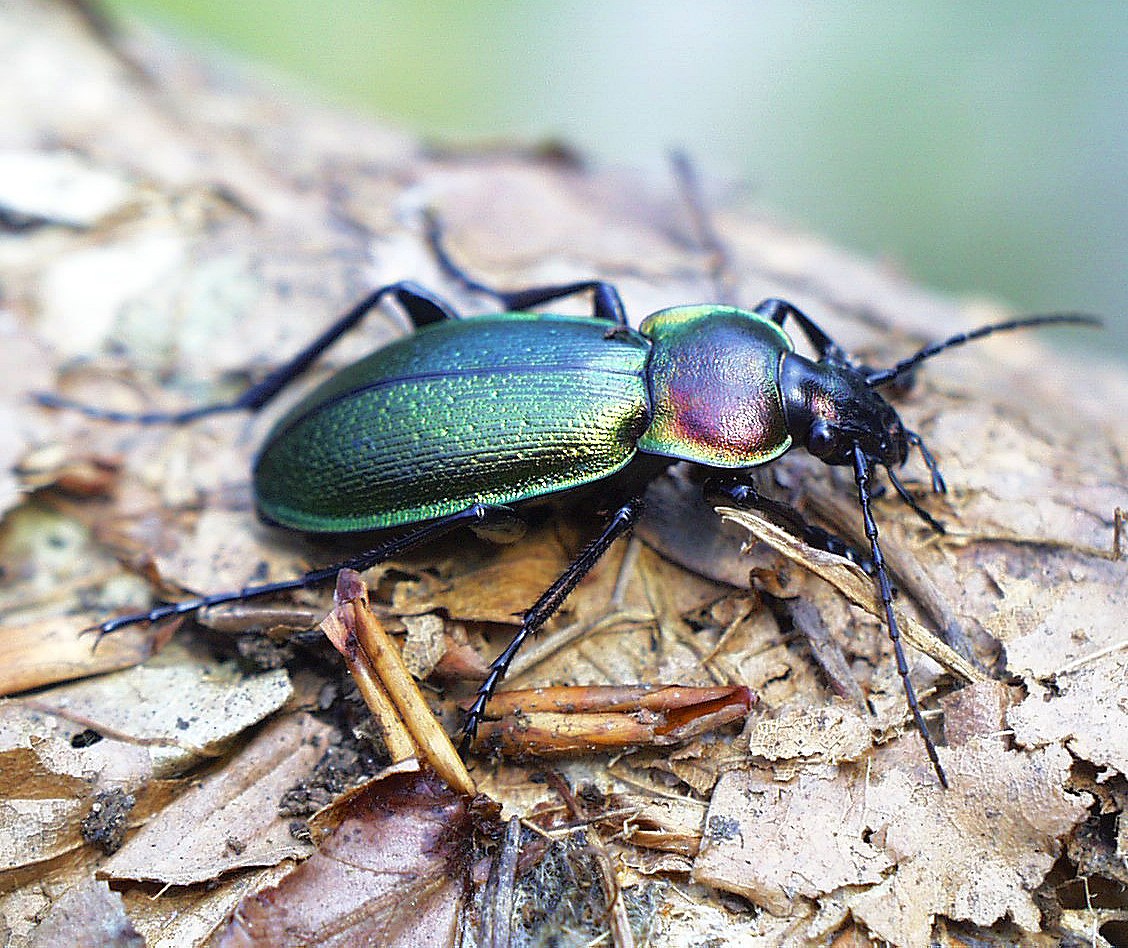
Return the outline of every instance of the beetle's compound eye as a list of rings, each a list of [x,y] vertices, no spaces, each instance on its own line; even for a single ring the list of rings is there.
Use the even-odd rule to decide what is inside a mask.
[[[807,449],[813,455],[821,460],[826,460],[836,453],[839,441],[838,432],[825,421],[816,421],[811,427],[808,437]]]

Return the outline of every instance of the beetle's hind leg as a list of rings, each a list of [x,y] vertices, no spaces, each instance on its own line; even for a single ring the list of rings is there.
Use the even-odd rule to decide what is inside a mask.
[[[709,503],[721,503],[758,511],[771,521],[804,541],[807,545],[849,559],[871,576],[874,571],[873,561],[867,554],[842,538],[816,525],[809,523],[799,511],[787,504],[761,495],[746,477],[720,475],[709,479],[702,489]]]
[[[442,226],[435,214],[430,212],[426,216],[428,243],[440,267],[446,275],[471,291],[487,295],[498,301],[506,311],[516,312],[584,292],[591,291],[593,300],[592,317],[614,323],[613,333],[626,330],[628,325],[622,301],[617,289],[611,284],[603,281],[593,280],[510,291],[500,290],[474,278],[453,260],[445,246]]]
[[[474,741],[479,724],[483,719],[489,701],[522,646],[560,607],[567,597],[616,540],[630,531],[640,516],[643,504],[641,498],[633,498],[618,509],[600,535],[587,546],[562,574],[524,615],[521,627],[505,649],[493,662],[489,673],[480,687],[464,722],[461,749],[464,755]]]
[[[476,503],[467,509],[432,522],[337,564],[307,572],[293,579],[197,597],[155,607],[147,611],[117,617],[87,629],[101,637],[128,626],[196,612],[206,607],[247,600],[281,592],[313,587],[334,580],[341,569],[350,568],[359,572],[439,537],[461,526],[479,527],[499,522],[508,523],[517,515],[509,508]]]
[[[36,393],[33,397],[38,403],[47,407],[77,410],[91,417],[103,420],[149,424],[184,424],[209,415],[243,410],[256,411],[263,407],[288,385],[306,371],[320,355],[342,336],[353,328],[387,296],[393,296],[407,314],[416,328],[447,319],[458,318],[458,314],[448,303],[418,284],[406,281],[382,287],[371,292],[341,316],[326,330],[296,355],[232,401],[215,403],[175,412],[124,413],[78,402],[49,392]]]

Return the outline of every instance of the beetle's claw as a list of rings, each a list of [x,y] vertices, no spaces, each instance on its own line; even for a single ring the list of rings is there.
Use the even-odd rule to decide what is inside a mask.
[[[459,743],[459,751],[461,756],[466,756],[476,739],[478,727],[484,714],[485,705],[488,701],[488,696],[479,691],[475,701],[467,713],[465,720],[461,728],[462,737]]]

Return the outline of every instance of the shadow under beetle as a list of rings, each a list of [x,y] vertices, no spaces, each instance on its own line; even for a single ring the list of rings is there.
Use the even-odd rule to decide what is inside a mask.
[[[195,598],[112,619],[94,628],[101,634],[210,606],[321,584],[346,566],[360,571],[465,524],[483,528],[512,527],[521,517],[513,506],[590,485],[615,507],[600,533],[524,615],[522,626],[491,667],[464,721],[464,750],[472,741],[490,698],[523,643],[549,618],[616,539],[629,532],[641,514],[644,484],[677,460],[696,463],[714,471],[704,486],[710,499],[757,509],[819,548],[850,557],[874,577],[909,708],[941,785],[949,785],[914,693],[893,607],[894,592],[871,509],[874,471],[883,467],[900,498],[935,531],[944,528],[910,496],[895,472],[916,448],[930,472],[933,491],[946,490],[936,463],[918,434],[908,429],[879,390],[948,348],[1001,331],[1058,323],[1096,323],[1091,316],[1061,314],[1015,319],[952,336],[878,372],[858,364],[811,319],[783,299],[768,299],[751,311],[725,305],[682,305],[650,314],[637,331],[629,327],[617,289],[604,281],[587,281],[508,292],[495,289],[468,276],[446,255],[436,221],[428,219],[429,242],[444,272],[467,289],[496,299],[506,312],[464,320],[443,300],[417,284],[402,281],[374,290],[290,361],[234,401],[173,413],[122,414],[44,394],[39,402],[111,420],[179,424],[216,412],[259,410],[388,296],[399,302],[417,330],[333,375],[276,423],[256,458],[253,479],[257,513],[268,522],[299,531],[336,534],[406,527],[404,534],[347,561],[288,580]],[[749,474],[798,446],[826,463],[852,467],[869,551],[868,556],[755,489]],[[590,317],[528,312],[530,308],[585,291],[594,299]],[[797,353],[784,327],[790,318],[817,354],[814,360]]]

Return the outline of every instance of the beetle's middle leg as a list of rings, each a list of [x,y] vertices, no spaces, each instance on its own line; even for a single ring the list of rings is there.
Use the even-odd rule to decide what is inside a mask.
[[[522,646],[560,607],[567,597],[616,540],[630,531],[640,516],[643,505],[641,498],[633,498],[618,509],[600,535],[587,546],[562,574],[524,615],[521,627],[506,648],[493,662],[488,676],[479,688],[474,702],[467,714],[463,729],[462,749],[464,753],[473,742],[480,722],[484,717],[487,704]]]
[[[807,545],[845,558],[856,564],[868,574],[872,575],[874,567],[872,558],[846,540],[816,525],[809,523],[798,510],[780,501],[765,497],[743,475],[715,475],[704,483],[703,491],[709,503],[724,503],[758,511],[771,521],[804,541]]]
[[[498,301],[506,310],[515,312],[591,290],[593,301],[592,317],[614,323],[614,332],[628,329],[628,325],[622,301],[617,289],[611,284],[603,281],[591,280],[511,291],[500,290],[474,278],[453,260],[445,246],[441,224],[434,214],[428,214],[426,218],[428,240],[433,254],[444,273],[469,290],[489,296]]]

